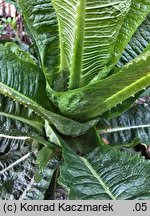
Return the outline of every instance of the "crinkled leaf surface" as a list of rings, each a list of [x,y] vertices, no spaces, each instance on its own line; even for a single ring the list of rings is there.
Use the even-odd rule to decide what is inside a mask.
[[[150,177],[149,170],[150,162],[146,160],[139,155],[134,156],[129,154],[118,151],[106,145],[102,146],[84,157],[81,157],[77,155],[70,149],[65,145],[61,148],[63,148],[64,163],[61,169],[61,175],[59,181],[61,184],[67,188],[69,195],[69,199],[75,200],[86,200],[90,199],[105,200],[119,200],[150,199],[150,189],[149,191],[150,183],[149,179]]]
[[[0,192],[1,196],[0,199],[11,200],[44,200],[44,195],[46,191],[49,186],[54,170],[58,167],[58,161],[55,159],[49,161],[43,172],[43,178],[38,184],[35,180],[35,173],[40,171],[35,162],[36,160],[37,150],[33,148],[33,143],[28,140],[15,139],[11,139],[1,138],[0,141]]]
[[[27,187],[28,181],[28,175],[32,177],[33,177],[33,169],[32,171],[34,156],[33,158],[32,149],[32,142],[27,141],[29,140],[13,139],[1,138],[0,147],[0,187],[1,199],[18,199],[19,197],[23,192],[22,190],[23,190]]]
[[[129,42],[133,34],[134,34],[138,27],[143,22],[150,11],[150,1],[148,0],[132,0],[130,10],[128,14],[124,20],[123,24],[120,30],[118,37],[116,41],[115,47],[112,58],[110,62],[113,64],[115,63],[116,64],[120,58],[126,46]],[[140,42],[142,42],[141,40]]]
[[[143,22],[136,31],[135,33],[126,47],[119,62],[119,67],[121,64],[121,66],[127,63],[137,56],[143,52],[145,48],[149,45],[150,41],[150,28],[149,30],[150,22],[150,12]]]
[[[52,6],[51,0],[29,0],[25,1],[23,0],[19,0],[19,5],[21,9],[21,11],[25,19],[26,24],[32,39],[34,43],[38,50],[42,65],[43,70],[45,73],[48,81],[51,82],[54,74],[59,70],[59,42],[58,35],[57,18],[54,10]]]
[[[30,109],[27,108],[17,102],[14,101],[7,97],[5,97],[2,95],[0,95],[0,134],[10,135],[17,136],[22,136],[33,137],[39,135],[44,135],[44,121],[38,116]]]
[[[139,56],[132,61],[128,64],[121,68],[120,68],[119,72],[109,77],[94,84],[88,85],[84,87],[73,90],[66,93],[56,93],[56,97],[58,94],[57,102],[60,109],[63,114],[72,116],[83,119],[88,119],[100,115],[105,112],[109,110],[118,104],[122,102],[131,96],[132,96],[144,88],[150,86],[150,67],[149,63],[150,59],[150,52],[147,52]]]
[[[124,113],[120,116],[112,119],[113,120],[107,121],[105,123],[105,127],[104,125],[102,126],[106,128],[104,130],[100,130],[100,132],[103,136],[107,138],[111,145],[112,144],[117,144],[130,143],[135,137],[139,137],[139,142],[144,143],[148,145],[150,144],[150,103],[144,103],[142,104],[137,104],[132,107],[126,112]]]
[[[45,109],[34,101],[19,93],[18,92],[2,83],[0,83],[0,93],[4,94],[12,98],[18,102],[30,108],[39,115],[50,124],[53,124],[56,128],[59,131],[63,134],[65,135],[78,136],[85,133],[87,131],[91,128],[98,122],[99,118],[96,118],[85,123],[81,123],[81,122],[70,119],[52,112]]]
[[[41,70],[37,65],[24,61],[14,53],[12,54],[10,46],[0,46],[0,60],[1,65],[0,74],[0,93],[11,98],[29,108],[41,117],[46,120],[51,124],[53,124],[62,134],[77,136],[84,133],[94,125],[98,120],[96,119],[84,124],[62,116],[57,114],[50,111],[49,110],[53,109],[50,101],[46,94],[46,86],[44,76]]]
[[[36,65],[31,62],[31,60],[27,62],[27,56],[25,62],[25,58],[21,58],[21,56],[18,56],[18,53],[16,53],[11,50],[13,48],[9,45],[5,45],[5,46],[1,45],[0,48],[0,66],[1,64],[0,73],[0,82],[14,89],[30,98],[34,100],[38,103],[44,105],[48,104],[48,98],[47,98],[45,89],[46,83],[44,76],[41,69]],[[23,55],[27,55],[27,53]],[[30,58],[29,56],[28,59]]]
[[[1,66],[0,71],[0,82],[5,84],[16,90],[37,101],[41,104],[45,95],[45,101],[46,99],[45,86],[45,82],[44,77],[39,67],[35,65],[34,61],[28,54],[18,50],[19,53],[13,50],[14,45],[10,43],[5,46],[0,46],[0,62]],[[17,135],[24,136],[32,137],[38,135],[44,135],[44,121],[38,116],[30,109],[7,97],[4,91],[2,91],[0,97],[0,130],[2,134],[12,135],[17,136]],[[48,104],[47,101],[42,104]]]
[[[57,0],[52,0],[53,4],[58,16],[59,24],[60,36],[62,37],[61,46],[62,51],[61,52],[62,64],[68,67],[70,71],[70,79],[69,84],[70,88],[76,88],[80,86],[88,83],[94,76],[98,74],[103,67],[108,63],[112,55],[115,42],[122,24],[123,20],[130,8],[131,0],[122,0],[124,1],[112,0],[113,1],[105,0],[100,1],[98,0],[91,1],[81,0],[77,1],[69,0],[65,0],[61,1]]]
[[[21,49],[16,43],[12,42],[7,42],[6,44],[5,42],[5,47],[7,47],[7,49],[10,49],[12,53],[13,53],[20,59],[26,62],[31,63],[35,65],[36,65],[36,61],[35,57],[31,55],[28,51]]]
[[[46,167],[45,168],[43,172],[43,177],[41,181],[39,183],[35,181],[35,178],[31,180],[31,184],[28,186],[30,186],[27,191],[23,195],[21,198],[23,200],[44,200],[46,191],[49,187],[53,174],[55,170],[56,169],[57,169],[59,165],[59,161],[57,159],[53,159],[48,162]],[[37,172],[38,172],[38,168],[36,167]],[[35,172],[35,167],[34,170]]]

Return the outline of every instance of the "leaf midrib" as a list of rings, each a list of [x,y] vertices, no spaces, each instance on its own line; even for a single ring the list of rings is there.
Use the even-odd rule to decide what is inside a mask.
[[[83,51],[84,37],[85,21],[85,17],[86,11],[85,13],[86,4],[86,0],[79,0],[78,2],[77,9],[77,13],[76,20],[77,26],[75,34],[75,38],[74,45],[72,61],[70,69],[70,76],[69,85],[69,89],[74,89],[79,87],[80,85],[81,74],[82,68],[82,64],[83,54],[82,56]]]
[[[124,127],[112,128],[105,129],[100,131],[101,134],[111,133],[116,132],[128,130],[135,129],[146,128],[150,128],[150,124],[146,124],[142,125],[136,125]]]
[[[35,112],[36,115],[40,116],[43,120],[47,120],[49,124],[52,124],[57,127],[57,129],[61,131],[63,134],[67,135],[78,136],[84,133],[95,124],[96,124],[99,119],[99,118],[91,120],[87,125],[84,123],[78,122],[74,120],[52,112],[44,108],[35,101],[21,93],[12,88],[1,82],[0,83],[0,93],[11,98],[16,101],[25,106],[31,109]],[[66,124],[62,124],[62,119],[65,123]],[[70,127],[67,126],[70,125]],[[63,131],[62,129],[63,127]]]
[[[11,164],[7,167],[0,171],[0,174],[2,174],[10,169],[12,169],[12,168],[25,160],[26,160],[31,156],[32,152],[30,152],[28,153],[22,157],[18,159],[18,160]]]
[[[90,171],[93,175],[98,181],[102,187],[103,187],[106,192],[110,197],[112,200],[116,200],[116,198],[112,193],[109,188],[100,176],[94,169],[91,165],[86,158],[82,157],[80,157],[82,161],[83,161],[85,165]]]
[[[42,129],[43,125],[38,122],[26,119],[27,118],[23,118],[19,116],[17,116],[10,114],[2,112],[0,112],[0,116],[6,116],[4,117],[12,118],[12,119],[20,121],[33,127],[40,131],[42,134],[43,130]]]
[[[129,85],[124,88],[106,99],[105,101],[104,99],[103,105],[101,107],[101,113],[105,112],[105,106],[109,107],[109,109],[110,109],[116,105],[120,103],[131,96],[135,97],[134,96],[134,94],[138,92],[138,90],[140,90],[145,89],[148,85],[149,87],[150,74],[150,73],[141,78]],[[128,93],[129,92],[131,93]]]

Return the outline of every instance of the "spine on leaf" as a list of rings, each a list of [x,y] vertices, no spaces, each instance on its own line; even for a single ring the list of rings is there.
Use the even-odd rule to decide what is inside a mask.
[[[149,63],[150,59],[150,52],[147,52],[133,60],[132,62],[121,68],[119,72],[111,76],[96,83],[89,85],[63,93],[59,93],[59,94],[55,99],[57,100],[58,106],[60,110],[64,115],[79,119],[84,120],[90,119],[98,116],[111,109],[133,95],[142,90],[150,85],[150,67]]]

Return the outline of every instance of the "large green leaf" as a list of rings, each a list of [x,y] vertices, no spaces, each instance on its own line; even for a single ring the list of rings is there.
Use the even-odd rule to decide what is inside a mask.
[[[83,134],[91,128],[98,122],[99,118],[96,118],[87,122],[83,123],[70,119],[60,115],[47,110],[38,104],[34,101],[24,95],[0,82],[0,93],[6,95],[4,96],[8,96],[18,102],[26,106],[32,110],[42,118],[47,121],[49,122],[47,123],[54,125],[58,131],[62,133],[63,134],[73,136],[78,136],[82,134]]]
[[[146,160],[139,155],[131,155],[126,153],[120,152],[106,145],[102,146],[84,157],[81,157],[77,155],[70,149],[65,145],[62,146],[63,150],[64,164],[62,165],[60,178],[59,181],[61,184],[67,188],[69,195],[69,199],[75,200],[95,200],[93,199],[102,200],[119,200],[150,199],[150,192],[148,188],[150,187],[150,180],[149,182],[150,175],[149,170],[150,162]]]
[[[21,92],[42,104],[49,107],[50,104],[45,91],[45,81],[44,76],[41,71],[39,67],[35,64],[34,60],[28,54],[21,51],[17,50],[14,44],[9,43],[4,46],[0,46],[0,66],[1,64],[0,72],[0,81],[13,88]],[[0,97],[0,128],[1,134],[17,136],[17,135],[31,137],[43,135],[44,137],[44,121],[38,116],[30,109],[25,107],[17,102],[7,97],[4,91]]]
[[[54,93],[54,101],[58,106],[63,114],[85,120],[100,115],[105,112],[109,110],[118,104],[119,104],[128,98],[141,90],[146,87],[150,85],[150,67],[149,63],[150,59],[150,52],[147,52],[142,55],[138,57],[128,64],[121,68],[119,72],[105,79],[93,84],[67,92],[63,93]]]
[[[25,1],[23,0],[19,0],[19,5],[21,9],[23,15],[25,19],[26,24],[33,41],[38,49],[39,55],[40,57],[43,70],[45,72],[47,80],[51,83],[54,74],[59,70],[58,65],[59,67],[59,42],[58,35],[59,35],[58,31],[56,14],[55,13],[51,3],[51,0],[29,0]]]
[[[91,1],[81,0],[77,1],[69,0],[65,0],[61,1],[57,0],[52,0],[53,4],[58,16],[59,23],[60,37],[62,37],[61,42],[61,55],[61,59],[63,62],[62,64],[68,67],[70,71],[70,75],[69,88],[76,88],[89,82],[94,76],[98,74],[103,67],[108,63],[112,55],[115,42],[122,24],[124,18],[130,8],[131,0],[126,0],[120,1],[116,0],[108,1],[110,0],[101,1],[97,0]]]
[[[27,57],[27,53],[23,55],[23,54],[15,52],[11,49],[15,46],[14,45],[10,46],[10,43],[3,46],[2,44],[0,47],[0,66],[1,64],[0,73],[0,82],[4,83],[5,84],[23,94],[31,98],[40,104],[44,105],[43,106],[51,108],[50,106],[50,102],[47,97],[45,87],[46,89],[46,82],[43,74],[41,70],[35,63],[31,62],[31,58]],[[26,59],[25,57],[26,54]]]
[[[101,122],[100,131],[101,135],[108,139],[111,145],[112,144],[119,144],[128,143],[132,142],[133,139],[137,137],[138,138],[140,143],[144,143],[148,145],[150,144],[150,103],[146,103],[140,104],[136,104],[127,111],[120,116],[112,119],[109,121],[105,121],[104,125],[103,123],[103,126]]]
[[[132,2],[130,10],[128,14],[124,20],[123,24],[119,33],[118,37],[116,41],[115,47],[112,58],[110,62],[110,66],[111,64],[115,65],[117,63],[121,56],[126,46],[129,42],[133,34],[134,34],[138,27],[143,22],[150,11],[150,1],[148,0],[134,0],[130,1]]]
[[[1,46],[1,57],[0,61],[1,65],[0,73],[1,81],[13,87],[18,90],[23,92],[28,95],[32,96],[36,95],[36,91],[42,90],[43,88],[43,94],[47,95],[44,92],[44,78],[41,71],[36,65],[36,64],[31,56],[25,52],[20,50],[16,44],[12,43],[8,43],[4,46]],[[9,135],[24,135],[39,134],[39,135],[43,133],[44,121],[31,110],[15,101],[5,96],[0,95],[0,114],[1,118],[0,121],[1,125],[0,129],[1,133]],[[39,100],[42,98],[42,94],[40,95],[38,91]],[[21,84],[24,88],[21,90]],[[7,66],[5,62],[7,58]],[[34,84],[33,79],[35,82]]]
[[[10,46],[0,46],[0,62],[1,66],[0,73],[0,93],[11,98],[16,101],[29,108],[42,118],[55,126],[57,130],[64,134],[68,135],[77,136],[84,133],[88,130],[95,124],[97,123],[98,119],[96,119],[84,124],[62,116],[58,114],[54,113],[48,110],[54,109],[53,108],[50,101],[46,94],[46,86],[44,76],[40,68],[36,65],[30,62],[23,61],[21,57],[17,56],[16,53],[12,52]],[[7,62],[7,64],[4,63]]]
[[[30,139],[38,141],[38,142],[44,144],[42,145],[48,146],[53,149],[53,148],[56,148],[50,144],[50,143],[46,141],[45,136],[44,122],[42,118],[35,114],[32,110],[9,98],[2,95],[0,95],[0,137],[10,138],[19,139]]]

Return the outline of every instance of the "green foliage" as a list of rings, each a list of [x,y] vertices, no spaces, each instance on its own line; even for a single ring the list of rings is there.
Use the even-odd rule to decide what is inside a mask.
[[[149,182],[150,175],[148,171],[149,169],[150,162],[145,160],[138,155],[128,155],[130,154],[120,152],[106,145],[102,145],[87,155],[81,157],[77,155],[70,149],[65,145],[62,146],[63,151],[64,163],[61,169],[61,176],[59,182],[65,186],[69,192],[69,198],[81,200],[82,199],[88,200],[89,199],[115,200],[146,199],[148,200],[150,195],[147,189],[150,185],[150,180]]]
[[[149,124],[138,117],[139,110],[135,107],[130,109],[128,114],[121,115],[121,113],[129,108],[144,90],[150,86],[150,32],[149,28],[150,0],[107,0],[103,1],[95,0],[26,0],[19,0],[14,2],[22,13],[27,30],[33,42],[31,49],[34,50],[33,54],[23,51],[15,43],[7,43],[0,46],[0,135],[9,143],[10,138],[14,144],[17,136],[21,140],[28,140],[27,146],[36,148],[36,161],[40,170],[36,169],[32,181],[32,187],[25,199],[44,199],[44,193],[48,187],[51,194],[55,191],[59,171],[55,170],[60,166],[60,171],[59,183],[67,188],[69,199],[149,199],[150,195],[148,190],[149,184],[149,162],[136,153],[134,147],[140,142],[145,142],[141,136],[142,132],[136,131],[129,139],[125,133],[123,144],[118,138],[109,140],[110,146],[106,146],[101,138],[101,134],[109,131],[112,123],[116,117],[117,122],[126,115],[125,127],[132,129],[143,128],[149,129]],[[0,185],[2,192],[2,199],[9,197],[7,180]],[[8,172],[19,160],[14,156],[15,163],[7,167]],[[8,19],[7,21],[15,29],[15,21]],[[146,109],[145,116],[139,116],[145,119],[150,109]],[[150,133],[146,133],[148,142],[149,142]],[[132,124],[131,119],[135,119],[136,124]],[[13,196],[12,199],[17,199],[21,196]],[[32,159],[32,150],[29,155]],[[4,168],[0,173],[5,173]],[[146,95],[150,95],[148,89]],[[107,124],[101,124],[107,120]],[[122,147],[126,147],[121,153]],[[52,162],[57,158],[56,163]],[[128,153],[127,148],[131,150]]]
[[[39,152],[37,156],[37,160],[36,161],[39,166],[40,170],[41,168],[42,173],[47,164],[49,160],[51,160],[53,157],[53,153],[52,149],[51,149],[47,147],[43,147]]]
[[[53,7],[52,6],[51,0],[42,1],[38,0],[38,1],[35,0],[31,2],[30,0],[25,1],[23,0],[19,0],[19,4],[25,19],[25,24],[27,25],[29,33],[32,39],[34,44],[38,50],[38,54],[40,58],[40,63],[45,74],[48,82],[51,83],[51,79],[52,81],[54,75],[57,71],[59,66],[59,41],[58,34],[59,36],[57,25],[57,19],[56,14]]]
[[[1,19],[5,25],[8,25],[12,27],[12,29],[14,29],[15,31],[16,27],[16,19],[14,18],[10,19],[12,18],[10,17],[6,18],[1,18]]]
[[[37,173],[39,173],[39,169],[36,163],[37,150],[34,147],[34,143],[29,140],[10,139],[2,138],[0,140],[1,143],[0,148],[0,164],[1,168],[0,175],[0,195],[1,193],[0,199],[10,200],[14,199],[26,200],[30,199],[31,200],[44,200],[44,195],[48,187],[54,172],[58,165],[58,161],[54,158],[50,161],[48,163],[42,174],[42,178],[40,182],[36,182],[35,178]]]
[[[132,141],[135,137],[139,138],[139,143],[143,143],[150,146],[150,104],[149,102],[144,102],[141,104],[136,104],[133,106],[127,111],[120,116],[113,118],[110,120],[105,121],[103,124],[99,125],[100,131],[101,134],[108,139],[111,143],[111,144],[115,144],[117,143],[121,145],[121,144],[128,143],[132,142]]]
[[[149,85],[150,81],[150,67],[149,63],[150,59],[150,52],[148,51],[142,55],[141,55],[131,62],[123,67],[115,74],[103,80],[99,81],[94,84],[91,84],[90,87],[88,85],[84,87],[64,93],[56,94],[55,101],[58,105],[60,109],[63,114],[72,116],[77,118],[81,118],[83,120],[90,119],[99,115],[109,110],[118,104],[121,103],[128,98],[135,95],[138,92]],[[91,98],[95,99],[91,101]],[[111,87],[110,85],[111,82]]]
[[[144,21],[139,27],[136,31],[128,44],[124,50],[124,51],[121,58],[119,62],[119,65],[122,65],[127,63],[140,54],[147,48],[149,47],[150,39],[149,24],[150,26],[150,14],[148,14],[148,15]]]

